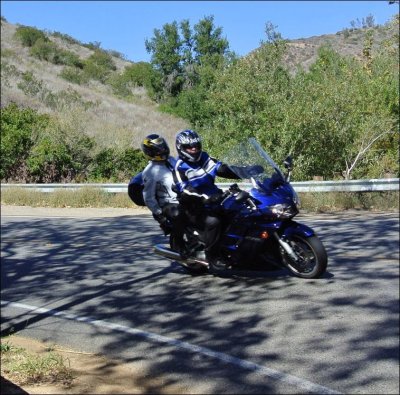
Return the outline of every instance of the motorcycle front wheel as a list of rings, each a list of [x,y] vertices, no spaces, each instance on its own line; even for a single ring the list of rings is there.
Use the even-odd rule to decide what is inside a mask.
[[[317,236],[305,237],[298,235],[291,235],[286,241],[289,243],[297,257],[297,260],[292,259],[284,250],[281,246],[280,249],[283,263],[289,270],[295,276],[307,279],[319,278],[325,273],[327,266],[327,262],[328,260],[326,251],[322,243]]]

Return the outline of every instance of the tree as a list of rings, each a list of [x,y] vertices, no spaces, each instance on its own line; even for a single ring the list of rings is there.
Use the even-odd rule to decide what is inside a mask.
[[[221,37],[222,35],[222,28],[214,26],[214,20],[213,16],[208,16],[201,20],[194,27],[195,34],[194,34],[193,38],[195,45],[194,44],[195,59],[197,64],[201,65],[208,64],[218,66],[213,62],[219,62],[220,58],[225,56],[229,46],[227,39]]]
[[[188,20],[184,20],[179,24],[175,21],[164,25],[161,29],[154,29],[154,36],[149,40],[145,41],[146,50],[152,54],[151,59],[151,63],[156,70],[160,72],[164,97],[169,96],[177,97],[184,89],[190,89],[200,82],[200,75],[198,68],[204,66],[219,67],[223,62],[224,57],[228,55],[228,51],[229,45],[227,40],[222,37],[222,28],[218,28],[214,26],[214,20],[213,16],[208,16],[198,22],[194,27],[193,32]]]
[[[182,57],[181,53],[182,43],[181,39],[179,35],[178,26],[176,20],[172,23],[168,23],[163,26],[162,30],[155,29],[153,39],[145,41],[145,44],[147,52],[152,53],[151,62],[155,69],[160,72],[164,91],[169,94],[175,96],[180,90],[181,81],[177,78],[181,75],[182,69],[181,65]]]
[[[211,115],[203,116],[200,126],[205,145],[212,155],[223,158],[224,152],[230,149],[233,141],[238,141],[250,136],[255,137],[278,163],[289,153],[297,160],[293,175],[295,180],[307,180],[318,174],[329,180],[340,174],[347,178],[382,178],[386,173],[398,174],[399,87],[398,46],[389,51],[384,46],[374,54],[369,51],[370,38],[367,34],[365,57],[361,59],[340,55],[329,46],[321,47],[316,62],[307,70],[300,70],[294,75],[288,73],[281,60],[286,46],[271,25],[266,25],[267,41],[256,51],[240,59],[233,65],[218,72],[202,106],[212,110]],[[198,111],[196,115],[205,114]]]

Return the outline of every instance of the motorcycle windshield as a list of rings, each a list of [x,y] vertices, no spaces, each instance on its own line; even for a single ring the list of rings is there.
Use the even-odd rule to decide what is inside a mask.
[[[255,188],[256,187],[269,191],[278,185],[285,183],[285,178],[282,172],[272,159],[262,148],[254,138],[250,138],[247,140],[239,143],[230,149],[223,158],[222,161],[228,165],[237,176],[241,178],[243,182],[251,182]],[[262,166],[263,171],[260,171]]]

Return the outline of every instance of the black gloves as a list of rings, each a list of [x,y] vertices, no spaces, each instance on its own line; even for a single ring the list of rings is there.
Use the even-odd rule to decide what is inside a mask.
[[[254,176],[256,175],[264,172],[264,168],[260,165],[254,165],[252,166],[248,166],[247,165],[246,170],[249,175],[250,176]]]
[[[205,199],[204,203],[207,204],[217,204],[221,202],[225,197],[221,190],[221,193],[217,193],[212,195],[206,199]]]

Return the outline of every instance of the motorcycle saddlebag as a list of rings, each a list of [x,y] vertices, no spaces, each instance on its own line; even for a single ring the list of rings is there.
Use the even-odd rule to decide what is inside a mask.
[[[141,206],[145,206],[145,203],[143,197],[143,190],[144,186],[142,176],[142,172],[141,172],[136,175],[132,177],[128,185],[128,195],[130,198],[136,205]]]

